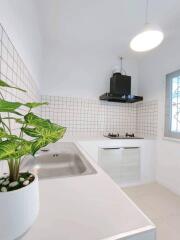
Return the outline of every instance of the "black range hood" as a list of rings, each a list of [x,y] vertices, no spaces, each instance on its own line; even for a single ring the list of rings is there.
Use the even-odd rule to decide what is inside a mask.
[[[131,77],[126,75],[121,74],[120,72],[115,72],[117,73],[114,73],[110,80],[110,92],[108,93],[106,93],[100,96],[99,99],[102,100],[114,102],[131,103],[133,103],[144,100],[142,96],[137,96],[131,95]]]

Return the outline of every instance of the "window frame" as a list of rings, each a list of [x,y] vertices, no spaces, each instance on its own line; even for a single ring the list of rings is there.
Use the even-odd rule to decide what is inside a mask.
[[[173,78],[180,76],[180,70],[176,70],[178,71],[175,71],[166,75],[166,84],[165,101],[165,123],[164,132],[164,136],[168,138],[180,139],[180,132],[175,132],[171,131],[171,126],[172,118],[171,120],[172,113],[172,109],[171,105],[172,101],[172,82]]]

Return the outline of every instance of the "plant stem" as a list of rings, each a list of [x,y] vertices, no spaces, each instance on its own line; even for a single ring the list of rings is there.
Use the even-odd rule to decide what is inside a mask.
[[[10,182],[13,182],[13,173],[14,167],[14,163],[13,159],[9,159],[11,160],[8,160],[9,172],[9,178]]]
[[[0,115],[0,123],[1,123],[4,130],[5,132],[5,127],[2,120],[1,113]]]
[[[18,181],[20,167],[20,161],[21,163],[20,159],[15,160],[17,161],[16,166],[16,178]]]
[[[11,130],[10,129],[7,125],[2,119],[1,117],[1,122],[3,126],[4,130],[6,128],[11,135]]]
[[[26,127],[28,125],[23,123],[20,133],[19,137],[22,138],[23,137],[23,133],[22,128]],[[27,114],[29,114],[31,112],[32,108],[30,108]]]
[[[20,159],[10,159],[9,161],[8,159],[9,173],[9,178],[10,182],[13,182],[18,180],[19,174],[20,163]]]

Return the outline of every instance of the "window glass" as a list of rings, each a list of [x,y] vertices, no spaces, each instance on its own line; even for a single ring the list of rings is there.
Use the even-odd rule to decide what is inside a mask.
[[[179,138],[180,138],[180,70],[179,70],[172,73],[166,75],[166,95],[165,114],[165,125],[164,134],[166,137]]]

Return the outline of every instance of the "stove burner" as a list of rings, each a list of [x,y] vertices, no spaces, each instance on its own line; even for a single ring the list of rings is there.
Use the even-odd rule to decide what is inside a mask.
[[[108,133],[108,136],[111,137],[119,137],[120,136],[119,133],[115,134],[111,133]]]
[[[112,139],[144,139],[140,137],[136,137],[134,133],[131,134],[127,133],[124,135],[120,135],[118,132],[117,134],[113,133],[107,133],[109,134],[104,136]]]
[[[130,134],[126,133],[125,137],[126,136],[127,137],[134,138],[135,137],[134,133]]]

